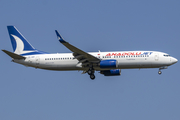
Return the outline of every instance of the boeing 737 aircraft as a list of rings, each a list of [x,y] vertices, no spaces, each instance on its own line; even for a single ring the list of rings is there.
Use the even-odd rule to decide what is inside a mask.
[[[175,58],[167,54],[162,52],[152,51],[126,51],[104,52],[85,52],[65,41],[58,32],[56,29],[55,31],[58,39],[63,45],[69,49],[73,53],[62,53],[52,54],[45,52],[40,51],[34,48],[16,28],[15,26],[7,26],[12,45],[13,48],[13,52],[12,52],[5,50],[1,50],[11,57],[13,62],[21,64],[25,66],[49,70],[65,71],[76,70],[80,70],[84,71],[81,73],[87,73],[93,81],[95,78],[94,71],[98,71],[105,76],[116,76],[121,75],[121,69],[130,69],[139,68],[137,69],[146,68],[159,68],[158,74],[162,74],[161,69],[165,69],[169,66],[176,63],[178,60]]]

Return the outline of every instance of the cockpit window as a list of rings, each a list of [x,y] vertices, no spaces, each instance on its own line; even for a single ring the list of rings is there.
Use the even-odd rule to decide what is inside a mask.
[[[164,55],[165,57],[169,57],[171,55],[165,54]]]

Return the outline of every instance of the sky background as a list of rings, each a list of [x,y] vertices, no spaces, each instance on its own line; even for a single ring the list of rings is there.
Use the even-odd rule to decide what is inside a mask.
[[[122,70],[122,75],[117,77],[106,77],[96,72],[96,80],[90,80],[89,75],[76,71],[49,71],[27,67],[11,62],[11,58],[1,51],[0,56],[0,120],[92,120],[180,120],[180,91],[179,62],[171,66],[167,69],[162,71],[162,75],[158,75],[158,69],[138,69]],[[126,0],[58,0],[0,0],[0,49],[12,50],[11,44],[7,29],[7,25],[13,25],[17,27],[19,31],[23,34],[32,45],[39,50],[52,53],[63,52],[71,52],[59,42],[55,34],[54,30],[58,30],[65,40],[77,47],[87,52],[92,51],[94,52],[99,50],[104,51],[148,50],[159,51],[165,52],[180,60],[180,5],[179,0]]]

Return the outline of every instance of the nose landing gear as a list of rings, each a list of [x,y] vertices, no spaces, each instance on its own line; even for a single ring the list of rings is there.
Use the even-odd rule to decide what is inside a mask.
[[[164,67],[160,67],[158,73],[160,76],[162,74],[161,70],[163,69],[167,69],[169,67],[166,66],[162,66]]]
[[[163,73],[159,70],[158,73],[160,75]]]

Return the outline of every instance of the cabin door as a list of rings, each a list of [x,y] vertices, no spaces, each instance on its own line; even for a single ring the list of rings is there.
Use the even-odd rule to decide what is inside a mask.
[[[156,62],[157,61],[159,60],[159,56],[157,52],[154,57]]]
[[[36,67],[39,67],[40,61],[40,59],[38,55],[36,58]]]

